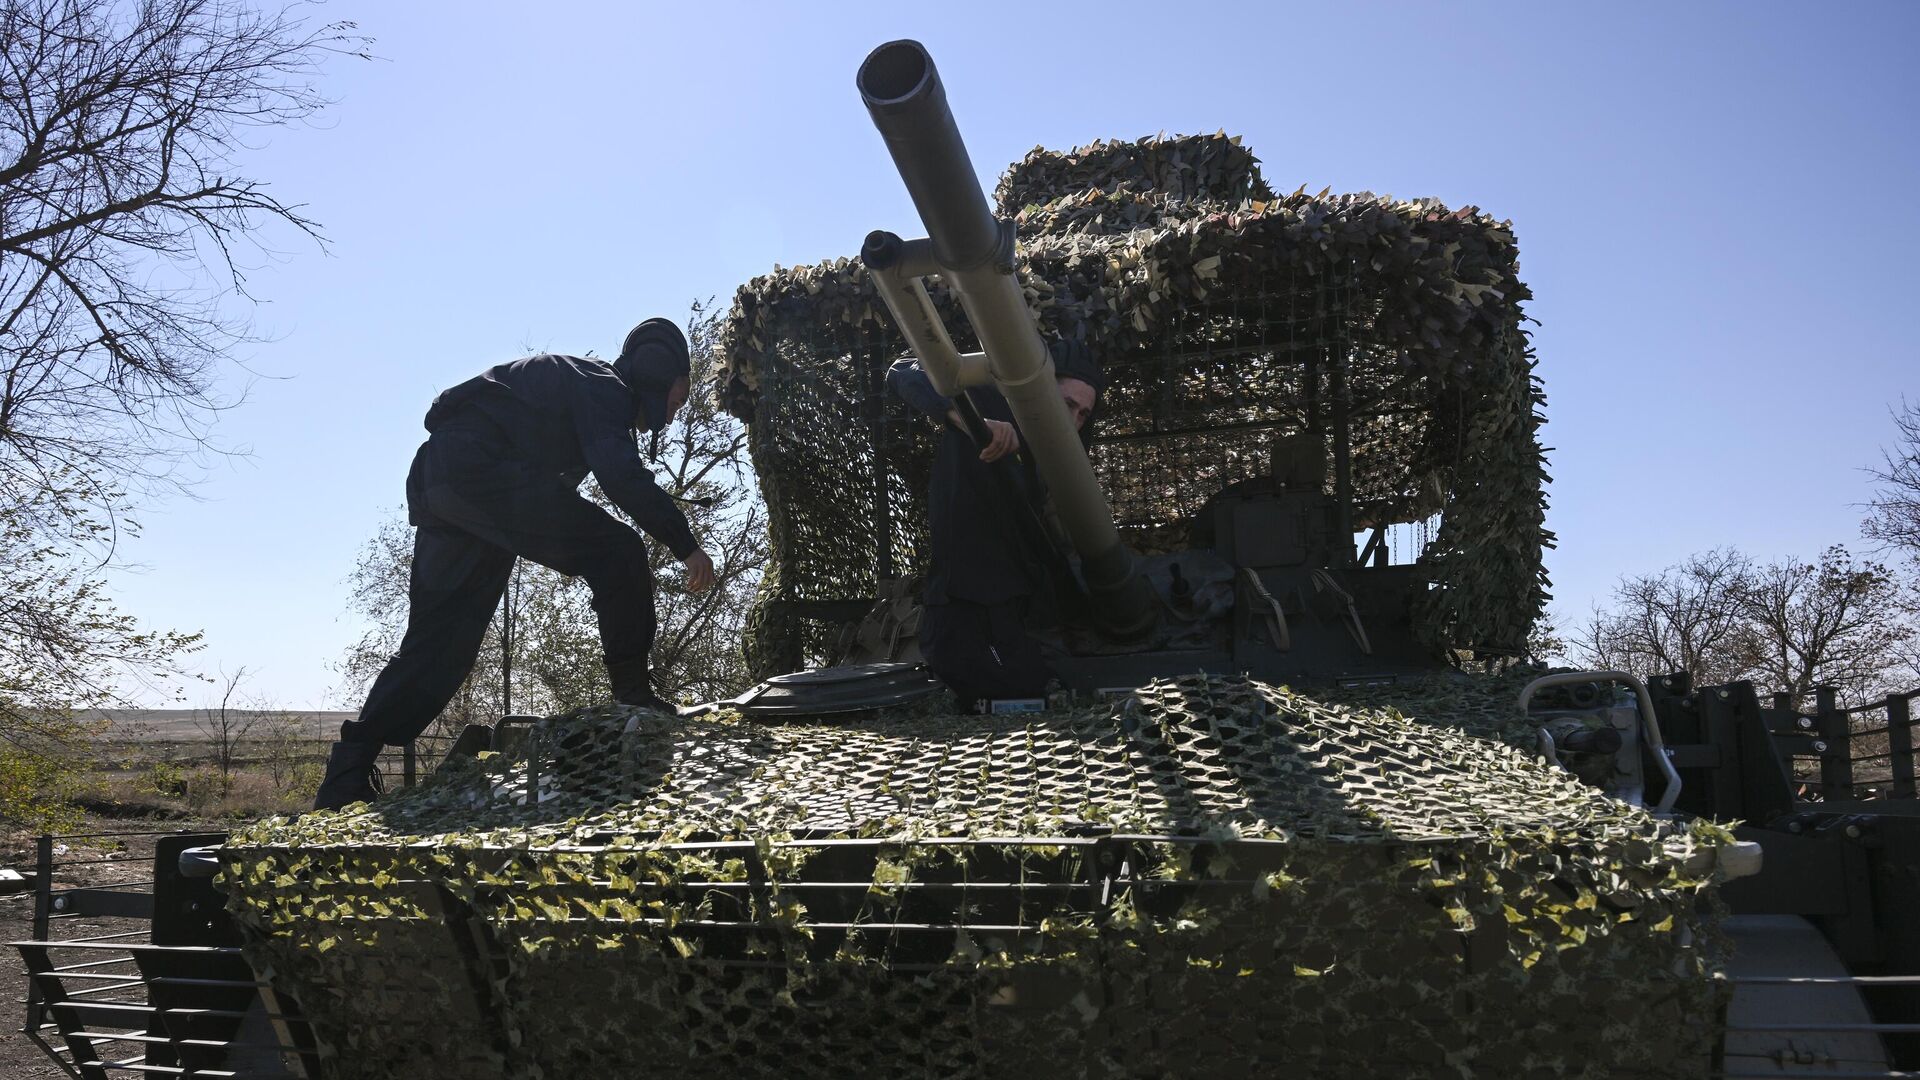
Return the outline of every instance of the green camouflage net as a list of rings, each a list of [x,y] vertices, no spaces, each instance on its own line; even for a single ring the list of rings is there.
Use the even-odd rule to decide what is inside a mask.
[[[1019,224],[1020,272],[1044,335],[1086,341],[1110,379],[1092,434],[1091,458],[1125,541],[1144,554],[1186,547],[1189,521],[1220,488],[1264,473],[1275,437],[1306,430],[1351,445],[1345,483],[1359,527],[1440,521],[1419,554],[1437,585],[1415,616],[1419,636],[1432,647],[1517,655],[1547,598],[1542,562],[1546,478],[1538,435],[1542,397],[1525,335],[1512,227],[1470,208],[1372,195],[1274,195],[1249,150],[1223,135],[1098,144],[1066,154],[1036,150],[1009,171],[996,192],[1001,212]],[[923,571],[925,499],[933,429],[883,392],[884,368],[907,350],[861,264],[844,258],[763,275],[739,289],[722,333],[720,386],[730,408],[750,423],[750,448],[768,510],[773,553],[746,645],[759,676],[829,661],[839,628],[889,579]],[[954,297],[934,279],[930,291],[963,351],[978,344]],[[1339,494],[1341,468],[1330,454],[1325,487]]]
[[[539,726],[521,751],[442,769],[427,785],[355,811],[266,821],[231,836],[221,877],[252,958],[311,1017],[330,1076],[1018,1077],[1309,1076],[1613,1077],[1703,1074],[1719,1005],[1710,870],[1723,830],[1665,823],[1600,794],[1511,745],[1531,730],[1512,704],[1515,680],[1447,678],[1317,699],[1249,680],[1199,676],[1153,683],[1111,704],[1018,717],[885,714],[838,723],[761,724],[730,715],[680,720],[615,706],[581,711]]]

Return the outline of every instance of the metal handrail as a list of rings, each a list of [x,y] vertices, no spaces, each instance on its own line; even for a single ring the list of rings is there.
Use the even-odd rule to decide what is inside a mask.
[[[1670,812],[1681,791],[1681,778],[1668,755],[1649,691],[1637,676],[1621,670],[1569,672],[1546,675],[1529,682],[1519,695],[1518,706],[1524,712],[1533,696],[1538,690],[1552,686],[1608,680],[1626,683],[1635,694],[1638,709],[1649,747],[1666,783],[1655,813],[1665,814]]]

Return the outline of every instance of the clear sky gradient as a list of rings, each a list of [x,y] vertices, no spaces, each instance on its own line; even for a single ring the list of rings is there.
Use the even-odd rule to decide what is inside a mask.
[[[856,66],[874,44],[908,35],[930,46],[984,182],[1034,146],[1224,129],[1244,136],[1274,187],[1386,192],[1474,205],[1515,222],[1548,400],[1555,612],[1579,616],[1618,579],[1727,542],[1763,557],[1807,556],[1856,536],[1868,465],[1893,438],[1888,403],[1920,395],[1914,324],[1920,208],[1920,3],[1458,4],[930,4],[382,3],[334,0],[320,14],[359,22],[381,60],[332,62],[322,81],[339,103],[311,127],[269,133],[246,167],[326,225],[328,254],[290,237],[265,237],[288,256],[249,275],[265,342],[243,356],[259,377],[217,434],[251,456],[213,465],[195,501],[175,500],[144,511],[145,534],[121,553],[144,568],[112,579],[121,605],[152,625],[206,631],[199,667],[256,670],[254,686],[288,708],[340,705],[329,665],[358,633],[343,590],[358,548],[402,501],[402,481],[431,396],[489,364],[539,349],[610,354],[632,323],[733,289],[769,268],[854,254],[868,229],[923,232],[852,87]]]

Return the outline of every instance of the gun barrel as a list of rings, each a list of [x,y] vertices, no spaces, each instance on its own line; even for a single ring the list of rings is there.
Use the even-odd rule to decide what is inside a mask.
[[[1097,617],[1109,633],[1122,638],[1144,633],[1156,618],[1152,592],[1119,539],[1109,507],[1055,385],[1052,363],[1014,270],[1013,225],[994,218],[956,126],[933,59],[919,42],[901,39],[875,48],[862,65],[855,81],[929,233],[933,266],[920,265],[925,257],[909,257],[914,245],[877,233],[862,251],[881,295],[938,386],[959,390],[965,386],[959,358],[916,278],[936,269],[955,291],[979,339],[992,380],[1005,397],[1077,552]]]
[[[919,42],[902,39],[875,48],[861,66],[856,79],[862,98],[898,169],[933,242],[936,259],[942,267],[961,271],[985,264],[1002,246],[1002,229],[991,212],[952,115],[943,84],[929,54]]]

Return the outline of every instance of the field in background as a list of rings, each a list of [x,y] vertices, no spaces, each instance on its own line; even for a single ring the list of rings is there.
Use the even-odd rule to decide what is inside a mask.
[[[92,813],[111,818],[251,818],[272,813],[301,812],[310,806],[330,744],[350,712],[241,711],[230,715],[225,728],[203,710],[106,710],[83,717],[98,725],[92,745],[88,791],[81,805]]]

